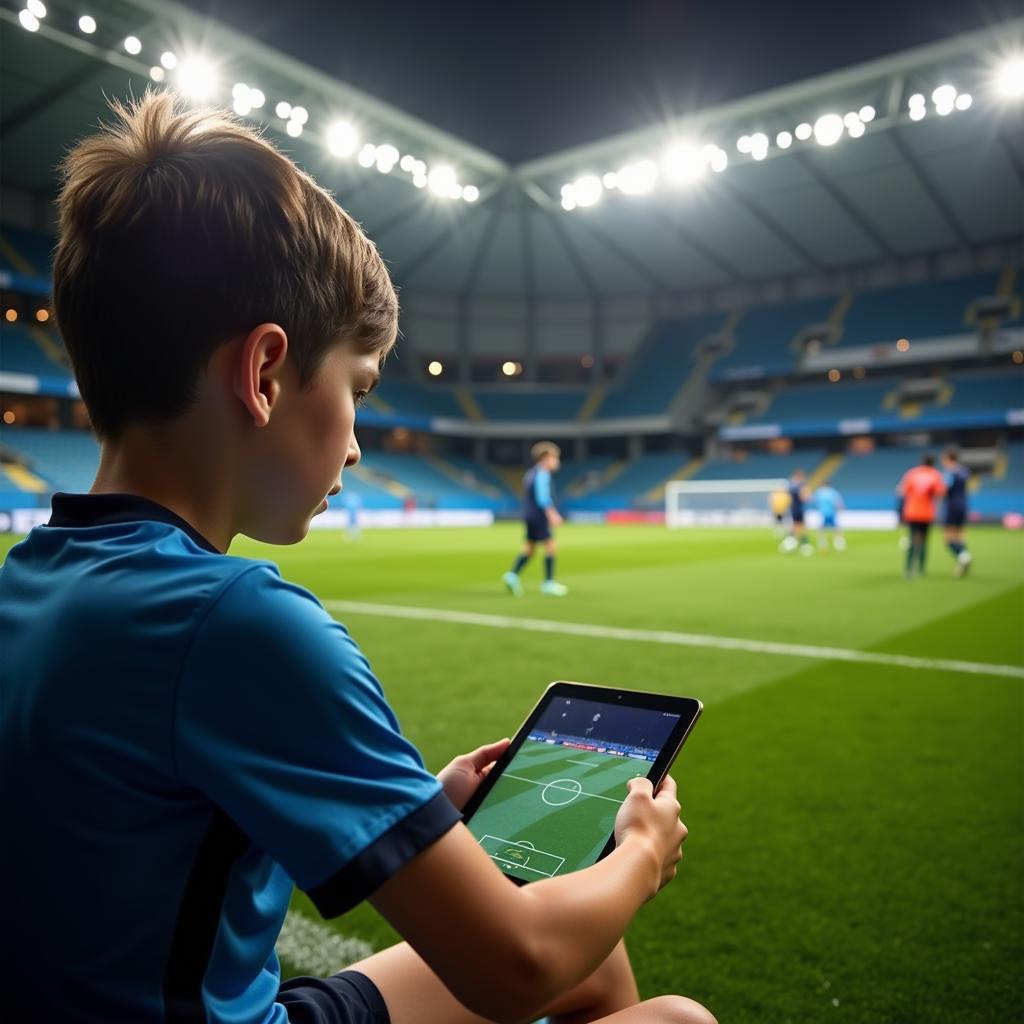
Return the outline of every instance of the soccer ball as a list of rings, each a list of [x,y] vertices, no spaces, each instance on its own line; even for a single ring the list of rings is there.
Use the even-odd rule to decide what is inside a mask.
[[[784,553],[789,553],[795,550],[799,544],[794,536],[786,536],[779,546],[779,550]]]

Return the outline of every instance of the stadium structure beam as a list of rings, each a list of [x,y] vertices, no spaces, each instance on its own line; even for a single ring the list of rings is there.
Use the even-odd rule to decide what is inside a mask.
[[[221,53],[242,51],[242,55],[326,99],[341,109],[350,108],[355,114],[365,116],[408,137],[418,140],[447,157],[487,175],[502,177],[508,173],[509,167],[505,161],[431,124],[390,105],[301,61],[263,44],[237,30],[220,24],[171,0],[130,0],[133,6],[158,20],[174,23],[185,37],[201,39]]]
[[[472,296],[477,280],[488,255],[497,233],[498,220],[504,208],[506,194],[504,189],[497,201],[495,201],[488,220],[477,246],[470,264],[470,269],[459,291],[460,298],[465,302]]]
[[[411,216],[424,209],[423,197],[419,190],[415,190],[415,193],[407,203],[401,205],[386,219],[369,227],[363,226],[363,230],[367,237],[375,240],[379,237],[384,235],[393,228],[406,221]],[[358,190],[362,191],[369,186],[368,182]]]
[[[560,216],[552,210],[549,198],[538,186],[528,182],[521,182],[520,185],[523,192],[548,218],[552,228],[564,249],[574,270],[580,279],[590,299],[596,302],[600,297],[600,292],[588,268],[565,230]]]
[[[39,96],[33,99],[5,117],[0,125],[0,139],[6,138],[13,131],[41,115],[70,92],[103,73],[109,67],[105,64],[90,63],[85,64],[66,76]]]
[[[779,238],[810,267],[816,271],[824,271],[825,267],[818,258],[772,217],[741,192],[722,179],[717,183],[731,198],[745,209],[765,227]]]
[[[538,366],[538,323],[536,278],[534,270],[532,236],[528,198],[519,191],[519,216],[522,241],[523,270],[526,293],[524,298],[526,315],[526,378],[531,381],[536,381]]]
[[[715,267],[737,282],[745,284],[750,282],[750,278],[724,257],[681,225],[673,212],[657,211],[665,214],[665,218],[682,241],[693,249]],[[655,211],[647,210],[650,219],[656,219]]]
[[[972,243],[970,238],[947,202],[942,196],[914,153],[902,137],[901,133],[898,129],[891,132],[891,140],[923,190],[930,200],[954,236],[961,245],[968,246]]]

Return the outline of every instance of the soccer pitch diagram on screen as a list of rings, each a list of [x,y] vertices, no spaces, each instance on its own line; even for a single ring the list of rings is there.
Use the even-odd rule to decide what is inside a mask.
[[[648,761],[529,738],[524,743],[468,825],[489,856],[506,872],[529,882],[589,865],[597,859],[613,829],[616,814],[627,793],[627,781],[636,776],[646,776],[651,765]]]

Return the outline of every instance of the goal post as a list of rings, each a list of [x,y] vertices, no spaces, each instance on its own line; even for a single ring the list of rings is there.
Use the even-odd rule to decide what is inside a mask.
[[[775,521],[770,505],[770,496],[775,491],[788,489],[788,481],[780,478],[770,479],[724,480],[710,481],[670,481],[665,487],[665,520],[667,526],[673,528],[699,526],[750,526],[771,525]]]

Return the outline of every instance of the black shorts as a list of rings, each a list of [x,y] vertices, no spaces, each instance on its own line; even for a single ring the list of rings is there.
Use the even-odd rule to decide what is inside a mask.
[[[344,971],[328,978],[296,977],[282,984],[276,1000],[285,1007],[289,1024],[389,1024],[390,1018],[386,1005],[378,989],[368,977],[356,971]]]
[[[529,518],[525,520],[526,534],[526,540],[533,542],[548,541],[552,536],[550,525],[546,517],[543,518]]]
[[[967,511],[966,507],[958,506],[952,506],[945,509],[944,524],[946,526],[959,528],[964,526],[967,518]]]
[[[794,524],[804,524],[804,514],[803,510],[791,512],[791,519]]]
[[[912,521],[908,520],[907,523],[911,536],[918,535],[926,539],[929,530],[932,524],[930,521]]]

